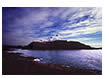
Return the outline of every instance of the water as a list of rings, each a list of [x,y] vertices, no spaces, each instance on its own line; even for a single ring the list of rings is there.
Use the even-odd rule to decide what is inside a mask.
[[[27,50],[17,49],[14,51],[9,51],[10,54],[10,52],[13,53],[11,52],[15,53],[19,52],[20,53],[24,53],[21,55],[26,56],[32,56],[37,58],[41,58],[42,60],[39,62],[42,63],[57,64],[59,64],[69,66],[78,67],[82,68],[91,69],[102,70],[102,57],[101,50],[48,50],[44,51],[40,50]]]

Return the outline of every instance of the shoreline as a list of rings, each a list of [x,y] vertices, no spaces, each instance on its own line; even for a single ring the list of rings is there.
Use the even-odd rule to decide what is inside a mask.
[[[101,75],[102,73],[102,71],[89,69],[84,69],[67,66],[61,65],[52,64],[40,63],[36,62],[38,61],[32,61],[36,58],[32,57],[27,57],[21,56],[20,57],[21,53],[8,53],[7,51],[11,49],[9,48],[10,49],[5,50],[7,49],[3,50],[3,58],[2,62],[3,60],[2,67],[3,67],[2,70],[3,68],[2,73],[4,75]]]
[[[4,47],[7,47],[10,48],[8,47],[13,48],[18,48],[25,49],[38,50],[82,50],[80,49],[88,50],[101,49],[103,48],[101,47],[93,47],[89,45],[87,45],[78,41],[74,41],[60,40],[56,40],[54,41],[48,41],[45,43],[41,42],[33,41],[28,44],[23,46],[21,45],[17,46],[19,45],[16,46],[12,45],[14,46],[8,45],[4,45]]]
[[[25,48],[25,46],[4,46],[2,47],[6,48],[6,50],[9,49],[14,50],[15,49],[19,49],[26,50],[24,49],[31,50],[102,50],[102,48],[90,48],[84,49],[86,48],[82,49],[84,48],[80,49],[42,49],[44,48],[40,49],[37,49]]]

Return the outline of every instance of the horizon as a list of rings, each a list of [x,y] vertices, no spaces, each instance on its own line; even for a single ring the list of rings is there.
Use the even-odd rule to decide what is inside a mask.
[[[40,43],[43,43],[43,42],[53,42],[53,41],[60,41],[60,40],[52,40],[52,41],[48,41],[46,40],[46,41],[41,41],[39,40],[37,41],[37,40],[33,40],[32,42],[29,43],[29,44],[33,42],[40,42]],[[26,45],[3,45],[3,46],[26,46]],[[94,48],[102,48],[100,45],[93,45]],[[67,41],[67,42],[79,42],[79,41],[69,41],[69,40],[63,40],[63,41]],[[82,44],[84,44],[83,42]],[[86,43],[85,45],[87,45]],[[62,40],[61,40],[62,41]],[[80,42],[81,43],[81,42]],[[28,44],[27,44],[28,45]],[[90,45],[89,45],[90,46]],[[92,47],[92,46],[91,46]]]
[[[102,15],[101,8],[93,7],[3,7],[2,10],[2,38],[3,44],[12,45],[26,45],[34,40],[48,40],[48,38],[52,36],[55,37],[55,35],[59,35],[58,39],[62,40],[77,41],[78,41],[85,44],[96,47],[102,47]]]

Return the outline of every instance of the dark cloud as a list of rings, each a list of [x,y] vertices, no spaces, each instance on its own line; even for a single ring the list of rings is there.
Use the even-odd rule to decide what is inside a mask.
[[[101,31],[100,31],[101,23],[101,8],[89,7],[84,8],[78,7],[79,8],[73,7],[75,8],[71,7],[4,7],[2,8],[3,16],[2,20],[3,26],[3,44],[23,45],[27,44],[33,40],[37,40],[41,39],[46,40],[47,38],[47,37],[56,35],[57,34],[61,35],[60,38],[60,39],[64,39],[64,37],[68,37],[67,40],[69,40],[69,37],[67,36],[73,37],[74,35],[78,35],[77,32],[81,32],[82,35],[82,29],[87,29],[83,31],[83,33],[84,35],[90,33],[88,31],[93,34],[94,33],[98,32],[98,31],[103,32]],[[96,31],[92,31],[96,29],[93,27],[97,27]],[[71,32],[67,34],[67,31]],[[83,36],[83,38],[86,38],[86,37]],[[90,39],[87,38],[89,41]],[[101,37],[101,35],[98,36]],[[89,29],[92,28],[94,29]],[[90,38],[92,39],[91,36]],[[83,40],[78,40],[81,41]],[[65,33],[66,31],[66,35]],[[86,43],[88,43],[87,41]],[[73,33],[75,34],[72,34]]]

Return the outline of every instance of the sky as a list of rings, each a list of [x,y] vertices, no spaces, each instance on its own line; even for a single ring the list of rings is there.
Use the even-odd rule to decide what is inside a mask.
[[[2,10],[2,36],[3,44],[8,45],[26,45],[33,41],[38,41],[40,40],[47,41],[50,36],[54,37],[53,38],[54,41],[56,37],[54,36],[59,35],[58,38],[58,39],[62,40],[73,41],[78,41],[85,44],[89,45],[93,47],[101,47],[102,45],[102,8],[98,7],[3,7]]]

